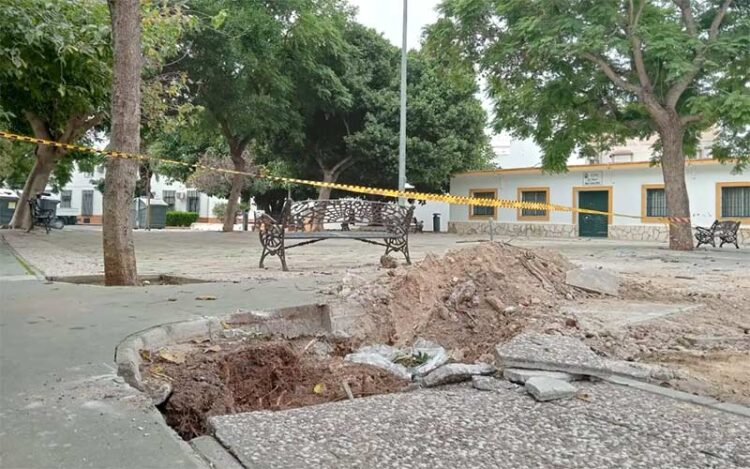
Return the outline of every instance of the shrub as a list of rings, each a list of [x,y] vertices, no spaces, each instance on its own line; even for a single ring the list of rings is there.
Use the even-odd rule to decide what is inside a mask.
[[[225,202],[220,202],[215,204],[212,210],[213,214],[216,218],[223,219],[224,216],[226,212],[227,203]]]
[[[197,221],[198,217],[198,213],[194,212],[174,211],[168,211],[166,214],[166,226],[189,226],[193,223]]]

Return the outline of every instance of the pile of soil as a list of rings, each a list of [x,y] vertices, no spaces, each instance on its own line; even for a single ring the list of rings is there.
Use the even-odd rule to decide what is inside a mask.
[[[169,381],[174,391],[160,408],[168,424],[187,440],[207,433],[207,417],[259,410],[279,410],[331,402],[348,398],[343,383],[347,383],[354,397],[358,397],[401,391],[409,384],[378,368],[344,362],[341,356],[319,357],[296,343],[284,340],[270,340],[247,343],[222,344],[220,351],[208,353],[204,350],[195,350],[178,363],[160,358],[159,354],[153,354],[151,362],[143,366],[144,376],[156,376]],[[334,345],[331,353],[343,355],[351,349]]]
[[[391,270],[374,281],[353,289],[346,295],[346,300],[365,312],[356,332],[373,340],[401,346],[410,344],[417,336],[437,342],[452,351],[454,360],[467,361],[491,359],[490,355],[494,345],[510,338],[543,319],[554,315],[558,302],[590,295],[565,284],[565,275],[573,266],[560,255],[540,250],[527,250],[504,243],[486,242],[469,248],[450,252],[442,257],[428,255],[420,264]]]

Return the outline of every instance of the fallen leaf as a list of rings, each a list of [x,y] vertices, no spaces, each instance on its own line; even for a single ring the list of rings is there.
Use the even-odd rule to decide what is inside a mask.
[[[211,341],[210,340],[209,338],[193,338],[195,339],[191,339],[191,342],[195,344],[199,344],[207,342]]]
[[[177,300],[177,298],[176,298],[171,297],[167,299],[167,301],[172,302],[178,301]]]
[[[314,386],[313,391],[316,394],[322,394],[325,390],[325,386],[323,383],[319,383]]]
[[[576,394],[576,398],[587,402],[591,402],[592,398],[591,398],[590,394],[583,392]]]
[[[200,295],[202,296],[198,296],[194,299],[204,301],[212,300],[216,300],[217,298],[216,296],[212,295]]]
[[[184,353],[178,352],[171,352],[163,349],[158,352],[159,357],[166,361],[177,364],[181,364],[185,362],[185,357]]]
[[[151,353],[149,350],[141,349],[140,351],[139,349],[139,354],[142,360],[147,361],[151,361],[152,357],[151,358]]]
[[[205,352],[218,352],[222,350],[220,346],[218,345],[212,345],[214,346],[210,346],[205,349]]]

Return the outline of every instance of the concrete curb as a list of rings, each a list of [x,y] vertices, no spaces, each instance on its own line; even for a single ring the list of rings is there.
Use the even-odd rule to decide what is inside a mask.
[[[717,400],[713,398],[696,395],[681,391],[663,387],[645,382],[617,376],[611,376],[602,380],[615,384],[628,387],[689,403],[703,406],[722,411],[745,417],[750,418],[750,408],[739,404],[723,402]]]
[[[184,342],[196,338],[206,338],[213,340],[221,336],[228,337],[259,335],[276,335],[288,338],[304,336],[312,336],[331,333],[330,308],[326,305],[316,304],[265,311],[242,312],[220,317],[205,317],[197,319],[166,323],[142,330],[129,335],[116,346],[114,356],[117,372],[128,384],[141,391],[148,392],[158,405],[159,395],[163,402],[164,394],[146,388],[139,370],[142,363],[140,350],[154,351],[167,346]]]

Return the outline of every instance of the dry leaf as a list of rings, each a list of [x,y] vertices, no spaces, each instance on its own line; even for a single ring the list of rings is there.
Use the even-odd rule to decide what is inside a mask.
[[[202,296],[198,296],[194,299],[198,300],[202,300],[204,301],[211,300],[216,300],[217,298],[216,296],[212,295],[200,295]]]
[[[218,345],[212,345],[214,346],[210,346],[205,349],[205,352],[218,352],[222,350],[220,346]]]
[[[581,392],[576,395],[576,397],[579,399],[588,402],[590,402],[592,399],[589,393]]]
[[[139,354],[142,360],[147,361],[151,361],[152,357],[151,358],[151,353],[149,350],[141,349],[140,351],[139,349]]]
[[[163,349],[158,352],[159,357],[166,361],[177,364],[181,364],[185,362],[185,357],[184,353],[178,352],[171,352]]]
[[[323,383],[319,383],[314,386],[313,391],[316,394],[322,394],[325,390],[325,386]]]

